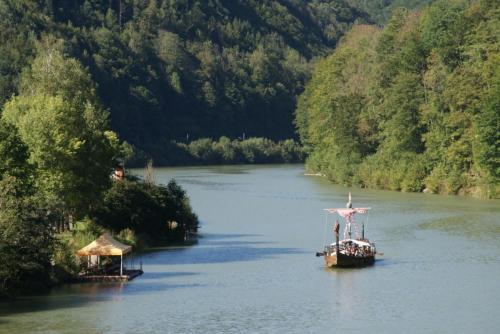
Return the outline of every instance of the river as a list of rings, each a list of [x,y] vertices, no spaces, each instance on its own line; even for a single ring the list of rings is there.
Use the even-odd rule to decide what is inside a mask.
[[[199,242],[193,246],[161,249],[141,255],[145,274],[131,282],[120,284],[73,284],[56,288],[49,294],[22,298],[14,302],[0,304],[0,333],[332,333],[362,333],[496,333],[500,332],[500,201],[424,194],[414,194],[340,187],[317,177],[305,176],[302,165],[242,166],[162,168],[155,169],[155,180],[163,184],[174,178],[186,189],[201,223]],[[367,237],[376,242],[378,251],[385,253],[372,267],[357,269],[326,270],[322,259],[314,256],[331,236],[331,225],[327,228],[323,208],[345,206],[349,190],[353,195],[353,205],[373,207],[365,219]]]

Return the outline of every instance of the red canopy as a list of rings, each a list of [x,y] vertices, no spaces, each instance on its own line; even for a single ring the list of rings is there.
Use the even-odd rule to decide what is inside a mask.
[[[326,211],[330,213],[337,213],[342,217],[345,219],[350,217],[356,213],[364,214],[365,213],[372,208],[331,208],[327,209],[323,209]]]

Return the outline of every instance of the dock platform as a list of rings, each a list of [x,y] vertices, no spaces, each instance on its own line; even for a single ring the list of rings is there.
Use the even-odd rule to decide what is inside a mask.
[[[81,282],[126,282],[131,280],[143,274],[143,271],[139,269],[140,270],[125,270],[121,276],[119,275],[80,275],[77,279]]]

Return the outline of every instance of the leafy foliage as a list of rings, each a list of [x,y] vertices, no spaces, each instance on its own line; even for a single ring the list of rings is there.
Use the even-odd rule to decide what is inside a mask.
[[[25,181],[30,181],[31,170],[33,167],[28,162],[29,155],[28,148],[22,141],[18,133],[17,129],[13,126],[0,120],[0,180],[4,179],[7,176],[12,176],[18,178],[25,178]]]
[[[391,17],[394,11],[400,8],[415,9],[419,9],[430,3],[431,3],[435,0],[348,0],[348,3],[366,12],[373,19],[379,24],[383,24],[387,22]]]
[[[499,136],[498,87],[500,13],[499,8],[488,1],[454,1],[437,1],[421,12],[397,10],[383,30],[365,26],[354,27],[333,54],[317,64],[313,77],[300,98],[296,112],[296,123],[303,143],[309,146],[312,152],[308,162],[308,168],[321,171],[336,182],[407,191],[420,191],[426,188],[432,192],[453,193],[469,193],[481,197],[499,197],[499,162],[498,158]]]
[[[35,59],[30,69],[24,73],[21,83],[22,89],[20,95],[14,97],[6,103],[2,116],[4,120],[16,126],[23,141],[28,146],[31,162],[37,166],[36,182],[39,190],[44,191],[47,202],[62,206],[68,212],[80,215],[99,198],[100,194],[109,186],[110,180],[109,176],[120,152],[118,139],[116,135],[106,129],[107,115],[100,106],[89,75],[75,59],[65,58],[60,51],[48,46]]]
[[[27,148],[21,141],[14,127],[0,121],[0,194],[0,254],[1,264],[0,271],[0,295],[10,295],[22,289],[40,287],[50,281],[51,267],[50,261],[54,244],[49,225],[41,210],[36,209],[36,202],[33,189],[32,166],[27,162],[28,156]]]
[[[370,20],[367,15],[342,0],[313,0],[307,1],[287,0],[247,1],[155,0],[143,1],[121,0],[51,1],[1,0],[0,8],[0,104],[10,99],[12,95],[25,92],[26,84],[19,84],[23,68],[30,64],[38,53],[36,45],[41,40],[55,38],[62,40],[61,51],[69,58],[78,59],[88,70],[91,77],[79,77],[76,81],[89,79],[96,83],[96,94],[110,113],[111,127],[125,140],[153,156],[156,161],[167,152],[165,148],[171,140],[181,141],[188,135],[194,139],[205,137],[218,138],[223,135],[233,138],[243,135],[281,140],[294,137],[293,116],[296,100],[310,74],[310,65],[312,60],[329,52],[353,22]],[[45,82],[34,81],[39,85],[57,86],[66,84],[64,80],[52,80],[48,75]],[[75,70],[69,65],[67,74]],[[65,75],[61,69],[57,75]]]
[[[191,211],[188,199],[183,189],[178,186],[172,179],[167,186],[150,184],[136,180],[126,180],[115,183],[105,194],[103,203],[93,210],[92,215],[98,224],[113,231],[118,232],[128,229],[132,231],[137,235],[145,235],[154,242],[177,241],[182,241],[187,231],[197,231],[197,218]],[[171,228],[168,222],[176,222],[176,228]]]
[[[58,280],[69,278],[79,270],[74,257],[75,245],[94,234],[87,231],[68,231],[71,222],[88,217],[101,203],[103,195],[113,191],[118,185],[111,186],[111,172],[117,161],[127,151],[116,134],[107,128],[107,114],[102,107],[89,74],[76,59],[66,56],[59,41],[49,37],[41,39],[39,49],[30,67],[25,69],[20,84],[19,95],[11,97],[5,105],[0,118],[0,216],[0,295],[9,295],[30,290],[38,290]],[[128,213],[139,215],[140,224],[132,225],[138,232],[156,236],[165,236],[164,240],[177,239],[182,230],[189,228],[195,230],[197,222],[183,190],[174,183],[164,187],[140,184],[122,193],[121,200],[136,199]],[[169,234],[166,225],[166,219],[177,219],[180,228]],[[101,223],[100,229],[104,226],[114,228],[106,223]]]
[[[232,139],[222,136],[218,141],[214,141],[208,138],[203,138],[187,143],[170,142],[165,150],[169,150],[167,154],[156,161],[159,165],[203,165],[236,164],[271,163],[294,163],[303,162],[305,158],[305,152],[300,144],[291,139],[276,142],[265,138]],[[145,154],[136,154],[135,158],[127,163],[135,165],[144,165],[151,157]]]
[[[8,295],[19,290],[40,288],[49,283],[51,278],[51,257],[54,243],[48,224],[42,220],[41,216],[29,202],[22,201],[6,193],[14,181],[10,177],[1,181],[0,188],[3,192],[0,202],[0,253],[2,260],[2,265],[0,269],[0,295],[4,294]]]

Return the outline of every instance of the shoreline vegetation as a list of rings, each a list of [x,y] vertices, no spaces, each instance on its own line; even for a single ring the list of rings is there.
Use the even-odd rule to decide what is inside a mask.
[[[185,191],[173,180],[166,185],[153,184],[151,164],[147,167],[144,181],[137,178],[112,179],[113,172],[130,153],[130,145],[120,141],[117,134],[108,128],[108,114],[101,105],[88,71],[76,59],[65,56],[61,41],[51,38],[40,40],[37,53],[30,67],[23,72],[19,94],[12,97],[3,106],[0,119],[0,219],[0,297],[10,297],[25,293],[42,291],[56,284],[73,280],[80,271],[82,263],[75,255],[76,251],[95,239],[105,231],[109,231],[121,241],[141,249],[150,246],[181,242],[198,229],[198,220],[191,207]]]
[[[188,166],[211,165],[236,164],[260,164],[295,163],[304,162],[306,153],[303,147],[298,143],[292,139],[280,141],[274,141],[266,138],[230,139],[222,135],[217,141],[207,138],[203,138],[187,143],[171,142],[167,144],[165,149],[166,155],[155,160],[155,164],[159,166]],[[144,166],[153,159],[150,155],[142,151],[138,151],[127,161],[127,165],[135,168]]]
[[[436,0],[420,11],[396,10],[384,28],[368,25],[356,25],[345,35],[333,53],[317,63],[311,79],[299,99],[296,114],[296,122],[302,143],[310,149],[306,163],[309,173],[321,173],[334,183],[400,191],[468,195],[480,198],[500,198],[500,41],[498,33],[500,26],[498,1],[486,1]]]

